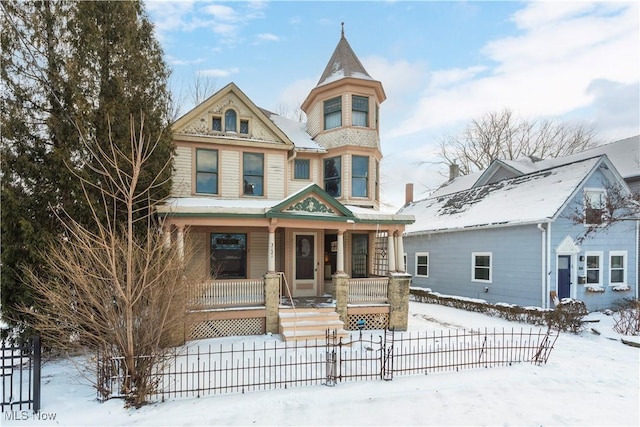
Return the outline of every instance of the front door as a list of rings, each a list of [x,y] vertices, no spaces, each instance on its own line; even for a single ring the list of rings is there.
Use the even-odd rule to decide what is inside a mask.
[[[294,296],[317,296],[317,277],[318,263],[316,253],[316,233],[294,233],[295,249],[293,270],[294,268]]]
[[[558,255],[558,265],[557,269],[558,279],[558,296],[560,299],[565,298],[570,298],[571,292],[571,255]]]

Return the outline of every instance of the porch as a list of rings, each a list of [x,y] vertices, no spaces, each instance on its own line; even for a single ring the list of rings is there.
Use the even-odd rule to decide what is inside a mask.
[[[334,275],[331,282],[334,292],[316,296],[293,297],[287,290],[286,276],[282,273],[266,274],[263,279],[242,279],[210,280],[190,286],[187,293],[186,310],[185,339],[189,340],[234,335],[257,335],[267,333],[280,333],[285,337],[285,326],[292,323],[291,318],[298,319],[306,326],[293,325],[292,329],[299,330],[302,339],[303,331],[312,329],[317,333],[304,336],[323,337],[327,327],[346,330],[395,328],[401,330],[406,328],[407,314],[402,312],[408,304],[409,275],[397,274],[387,277],[351,278],[346,275]],[[311,325],[311,317],[314,311],[327,313],[313,319],[318,325]]]

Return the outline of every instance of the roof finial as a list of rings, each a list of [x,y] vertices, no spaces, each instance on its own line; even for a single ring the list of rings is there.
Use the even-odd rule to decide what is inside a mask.
[[[341,37],[344,38],[344,22],[341,22],[341,28],[342,26],[341,33]]]

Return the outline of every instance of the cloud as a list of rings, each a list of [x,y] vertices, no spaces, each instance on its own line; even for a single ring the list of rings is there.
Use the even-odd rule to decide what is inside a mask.
[[[258,41],[280,41],[280,37],[279,37],[276,35],[269,33],[260,33],[262,34],[258,34],[256,37]]]
[[[485,44],[481,52],[486,62],[463,69],[448,69],[431,71],[410,116],[389,133],[395,137],[467,121],[486,112],[507,107],[523,117],[558,116],[589,107],[595,102],[597,93],[591,90],[593,82],[600,80],[627,85],[638,83],[640,76],[640,56],[638,42],[638,4],[591,4],[580,2],[533,2],[511,17],[519,31],[518,35],[493,40]]]
[[[233,74],[238,74],[239,70],[238,66],[226,69],[208,69],[198,70],[197,73],[198,75],[214,77],[227,77]]]

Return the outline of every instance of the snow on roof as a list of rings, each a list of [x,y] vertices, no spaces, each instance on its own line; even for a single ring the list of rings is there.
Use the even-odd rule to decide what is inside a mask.
[[[276,114],[271,113],[268,118],[281,130],[286,134],[289,139],[293,142],[297,149],[310,150],[315,150],[325,152],[326,150],[312,139],[306,130],[306,123],[297,122]]]
[[[468,189],[472,187],[482,174],[482,171],[476,172],[466,175],[459,176],[452,180],[445,183],[431,194],[430,198],[443,196],[445,195],[454,193]]]
[[[397,213],[414,215],[416,219],[415,223],[406,227],[407,235],[427,232],[451,230],[487,226],[525,224],[546,221],[553,218],[578,186],[600,160],[600,158],[592,158],[578,162],[501,181],[492,184],[470,189],[445,196],[433,197],[413,203],[402,209]]]

